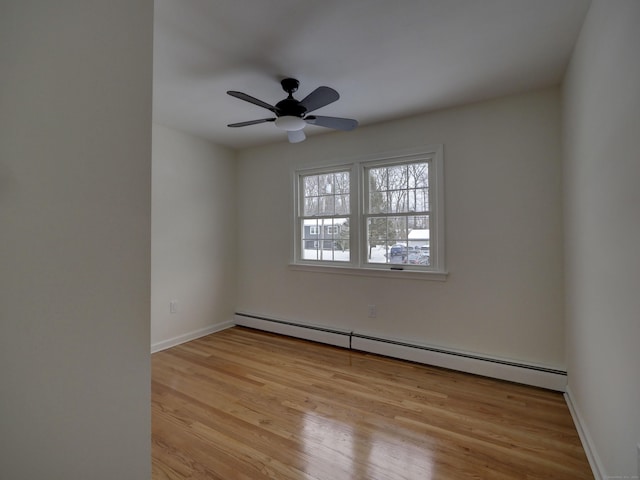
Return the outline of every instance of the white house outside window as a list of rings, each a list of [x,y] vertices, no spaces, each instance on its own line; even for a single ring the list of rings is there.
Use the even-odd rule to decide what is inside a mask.
[[[295,222],[293,264],[298,266],[339,267],[357,270],[361,273],[404,272],[444,273],[444,232],[443,149],[441,145],[409,151],[395,152],[371,157],[335,167],[299,170],[295,172]]]

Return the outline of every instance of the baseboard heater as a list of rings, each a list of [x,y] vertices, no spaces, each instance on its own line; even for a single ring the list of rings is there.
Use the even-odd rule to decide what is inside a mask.
[[[445,368],[534,386],[564,392],[567,384],[567,375],[565,371],[532,364],[527,364],[473,353],[417,344],[391,339],[377,337],[351,331],[297,323],[289,321],[238,312],[235,316],[235,325],[248,327],[332,345]]]
[[[294,337],[318,342],[346,348],[351,348],[351,338],[352,332],[348,330],[343,330],[311,325],[298,324],[293,322],[242,313],[235,313],[235,325],[248,327]]]

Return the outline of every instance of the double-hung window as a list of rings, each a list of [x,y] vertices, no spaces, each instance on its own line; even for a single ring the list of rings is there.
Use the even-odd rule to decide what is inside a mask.
[[[443,159],[442,145],[420,149],[379,155],[332,167],[299,170],[295,171],[295,218],[293,264],[306,266],[337,267],[364,274],[369,273],[413,271],[444,274],[444,222]]]

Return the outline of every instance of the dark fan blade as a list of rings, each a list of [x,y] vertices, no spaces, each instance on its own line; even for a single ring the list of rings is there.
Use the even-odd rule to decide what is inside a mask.
[[[356,120],[352,119],[333,117],[321,116],[309,116],[304,119],[307,123],[333,129],[346,131],[355,129],[358,125],[358,123]]]
[[[299,103],[306,108],[306,112],[308,113],[334,102],[339,99],[339,94],[330,87],[322,86],[312,92]]]
[[[228,127],[241,127],[246,126],[263,123],[276,121],[275,120],[275,118],[266,118],[268,119],[263,119],[248,121],[231,124],[228,124]]]
[[[303,130],[297,130],[295,131],[289,131],[287,132],[288,136],[288,139],[290,143],[297,143],[301,142],[305,140],[306,136]]]
[[[259,106],[267,109],[275,113],[277,112],[275,107],[264,102],[256,98],[241,92],[235,91],[226,91],[229,95],[240,99]]]

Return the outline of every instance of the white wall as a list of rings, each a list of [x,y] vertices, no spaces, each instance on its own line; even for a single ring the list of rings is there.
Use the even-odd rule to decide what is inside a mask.
[[[151,341],[153,350],[165,348],[230,325],[235,307],[236,261],[236,173],[234,155],[231,151],[200,139],[163,126],[153,125],[152,245]],[[177,313],[170,314],[169,301],[178,300]]]
[[[640,215],[640,157],[638,145],[640,130],[640,3],[636,0],[594,1],[586,19],[564,83],[564,182],[566,242],[567,340],[570,396],[581,418],[603,476],[637,476],[636,444],[640,441]]]
[[[152,39],[153,1],[81,1],[17,0],[0,2],[0,466],[0,477],[13,480],[150,479],[150,383],[149,350]]]
[[[309,138],[301,144],[283,143],[239,152],[239,204],[238,311],[300,322],[352,329],[373,334],[465,350],[560,368],[565,367],[563,312],[560,128],[560,90],[549,89],[359,129]],[[354,156],[439,143],[445,144],[446,237],[448,281],[440,282],[360,277],[289,270],[292,205],[290,172],[292,168],[330,163]],[[378,318],[367,319],[367,304],[378,305]]]

